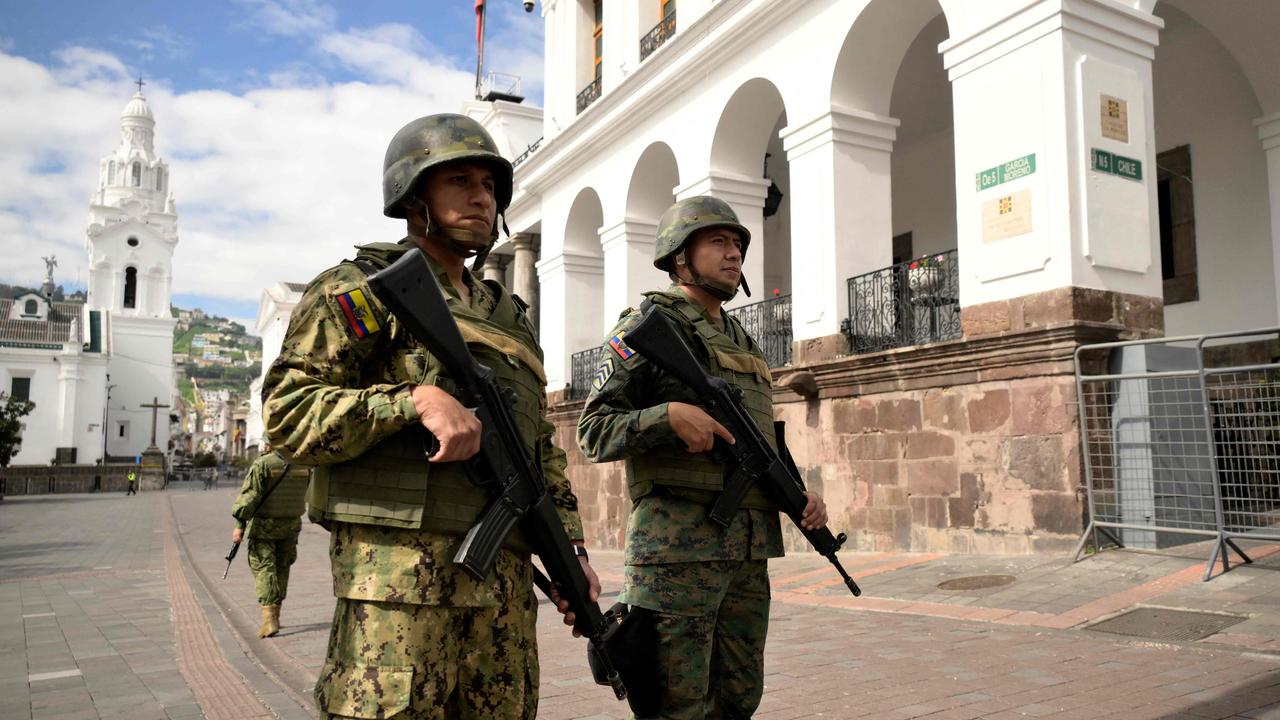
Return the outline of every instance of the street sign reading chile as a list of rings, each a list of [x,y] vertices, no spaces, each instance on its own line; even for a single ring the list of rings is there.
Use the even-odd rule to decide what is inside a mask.
[[[1036,171],[1035,153],[1030,154],[980,172],[976,174],[976,188],[979,192],[1016,179],[1032,174]]]
[[[1092,170],[1140,182],[1142,181],[1142,164],[1139,160],[1114,154],[1108,151],[1091,148]]]

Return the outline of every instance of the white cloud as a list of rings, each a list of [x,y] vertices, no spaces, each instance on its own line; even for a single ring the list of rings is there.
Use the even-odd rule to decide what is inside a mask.
[[[184,58],[190,54],[191,40],[175,30],[163,24],[150,27],[141,28],[132,36],[125,40],[127,44],[138,50],[140,59],[147,61],[153,60],[157,58],[166,59]]]
[[[326,31],[334,25],[337,15],[336,10],[329,5],[315,0],[237,0],[238,3],[249,7],[253,10],[250,21],[255,28],[274,34],[289,36],[310,35]]]
[[[281,280],[303,281],[350,254],[352,245],[399,239],[404,223],[381,217],[381,164],[387,141],[405,122],[427,113],[456,111],[471,94],[471,74],[431,55],[430,47],[411,27],[395,26],[320,34],[319,51],[356,71],[365,80],[332,84],[300,63],[268,74],[271,84],[242,93],[207,89],[174,94],[159,78],[144,88],[157,120],[156,149],[171,166],[171,183],[179,213],[179,242],[174,255],[174,292],[257,303],[263,288]],[[61,264],[55,280],[68,285],[85,255],[84,236],[88,197],[97,188],[99,159],[119,143],[119,113],[133,92],[127,67],[118,57],[99,50],[76,47],[59,52],[48,66],[0,51],[0,96],[6,97],[6,113],[0,113],[0,257],[9,258],[6,281],[33,283],[43,278],[42,255],[57,254]],[[261,7],[317,10],[316,3],[264,3]]]

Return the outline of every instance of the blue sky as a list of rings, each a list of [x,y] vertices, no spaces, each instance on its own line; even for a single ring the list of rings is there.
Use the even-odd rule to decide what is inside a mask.
[[[0,118],[0,254],[13,259],[0,273],[4,282],[36,284],[43,275],[42,254],[59,256],[58,282],[72,288],[88,272],[83,233],[88,197],[98,184],[98,160],[119,142],[118,118],[140,74],[157,121],[156,149],[171,166],[171,183],[179,213],[179,244],[175,252],[174,302],[251,322],[263,287],[280,280],[303,281],[348,254],[351,245],[397,238],[402,228],[380,217],[377,181],[384,145],[397,128],[420,114],[457,111],[471,95],[475,60],[473,0],[326,2],[319,0],[131,0],[0,0],[0,93],[15,110]],[[490,0],[486,69],[519,74],[529,103],[541,103],[542,21],[539,8],[526,15],[519,0]]]

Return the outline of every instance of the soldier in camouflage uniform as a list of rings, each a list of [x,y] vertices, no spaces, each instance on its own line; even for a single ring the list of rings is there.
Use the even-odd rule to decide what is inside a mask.
[[[709,505],[722,485],[725,467],[709,454],[716,439],[734,442],[728,431],[700,408],[688,387],[662,372],[626,345],[626,332],[643,317],[638,309],[627,310],[605,344],[593,387],[578,424],[578,443],[592,462],[625,460],[632,508],[627,531],[624,590],[620,601],[652,611],[658,634],[659,681],[663,686],[661,718],[750,718],[763,693],[763,660],[770,596],[766,559],[783,555],[778,506],[758,487],[751,489],[727,529],[708,520]],[[677,202],[660,218],[654,266],[669,273],[674,285],[665,291],[645,293],[646,301],[672,321],[710,372],[743,389],[744,404],[768,440],[773,443],[771,375],[758,346],[738,322],[720,307],[746,285],[740,269],[751,237],[728,205],[712,197],[696,197]],[[825,504],[811,491],[803,517],[807,527],[826,525]]]
[[[243,485],[230,511],[237,524],[233,532],[233,542],[241,542],[248,525],[248,563],[255,577],[255,588],[258,601],[262,609],[262,624],[259,631],[259,638],[274,636],[279,630],[280,608],[286,596],[290,568],[297,556],[297,543],[301,528],[301,517],[305,510],[305,498],[310,478],[310,468],[289,464],[269,449],[255,460],[246,474]]]
[[[440,362],[417,343],[370,291],[365,277],[408,253],[420,251],[437,278],[471,352],[514,392],[513,414],[533,457],[540,458],[547,485],[569,537],[581,548],[583,534],[575,497],[564,473],[566,455],[552,443],[553,426],[547,422],[543,358],[522,302],[496,282],[482,281],[464,267],[468,257],[480,264],[497,237],[497,220],[512,198],[512,170],[478,122],[458,115],[434,115],[410,122],[391,140],[384,164],[384,215],[406,219],[408,236],[399,242],[360,246],[356,258],[324,271],[308,285],[294,313],[280,354],[263,383],[266,435],[285,457],[317,467],[309,502],[313,517],[331,530],[330,557],[337,604],[325,662],[314,692],[322,717],[430,719],[457,718],[533,718],[536,712],[539,669],[535,636],[536,609],[529,549],[517,531],[508,538],[489,576],[479,582],[450,562],[487,497],[466,476],[463,462],[479,451],[480,422],[454,398],[457,388]],[[428,457],[423,428],[435,437],[440,447]],[[582,551],[580,556],[596,595],[599,585]]]

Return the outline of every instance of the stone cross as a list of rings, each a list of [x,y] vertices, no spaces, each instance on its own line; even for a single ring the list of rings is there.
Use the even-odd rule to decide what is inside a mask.
[[[153,396],[153,403],[139,405],[143,408],[150,408],[152,411],[152,423],[150,447],[156,447],[156,433],[157,413],[158,409],[170,407],[168,404],[158,404],[158,398]]]

